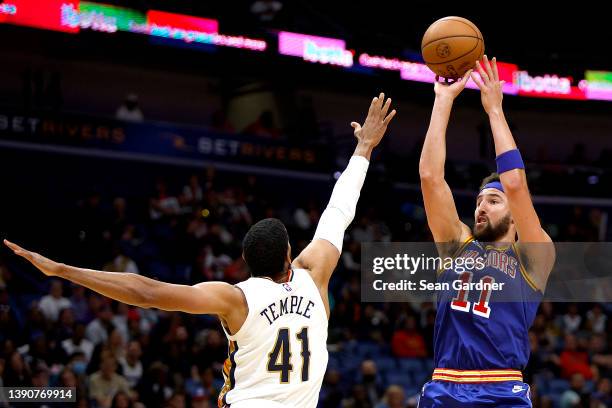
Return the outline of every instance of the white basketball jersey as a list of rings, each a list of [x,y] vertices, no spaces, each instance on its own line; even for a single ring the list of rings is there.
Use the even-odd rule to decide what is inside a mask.
[[[279,284],[265,278],[251,278],[236,285],[244,292],[249,310],[245,322],[237,333],[230,335],[226,332],[229,342],[229,357],[224,366],[224,376],[226,381],[219,398],[219,406],[261,408],[315,408],[328,362],[327,341],[328,319],[320,293],[307,270],[294,269],[288,282]]]

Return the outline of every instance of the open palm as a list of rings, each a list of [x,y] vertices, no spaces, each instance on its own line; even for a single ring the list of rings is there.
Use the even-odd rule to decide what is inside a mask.
[[[30,251],[23,248],[18,245],[11,242],[5,239],[4,242],[15,254],[24,258],[28,261],[47,276],[57,276],[61,269],[61,264],[58,263],[35,252]]]

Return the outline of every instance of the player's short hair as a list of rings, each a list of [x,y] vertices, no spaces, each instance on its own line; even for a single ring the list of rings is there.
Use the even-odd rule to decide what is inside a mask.
[[[283,272],[289,243],[288,233],[283,223],[279,220],[275,218],[267,218],[258,222],[251,227],[245,236],[243,242],[243,250],[244,258],[250,270],[252,276],[273,276]]]
[[[479,191],[481,191],[484,187],[487,184],[493,182],[501,182],[499,174],[495,172],[493,172],[488,176],[483,179],[479,188]]]

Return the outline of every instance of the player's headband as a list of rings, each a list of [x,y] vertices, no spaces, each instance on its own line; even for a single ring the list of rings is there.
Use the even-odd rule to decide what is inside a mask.
[[[505,192],[502,185],[499,181],[494,181],[486,184],[480,189],[479,193],[488,188],[493,188],[505,193]]]

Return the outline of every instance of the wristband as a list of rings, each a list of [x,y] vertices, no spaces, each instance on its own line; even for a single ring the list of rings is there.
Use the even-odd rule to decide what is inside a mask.
[[[525,167],[520,153],[518,149],[514,149],[505,152],[496,157],[497,169],[497,173],[500,174],[515,169],[524,169]]]

